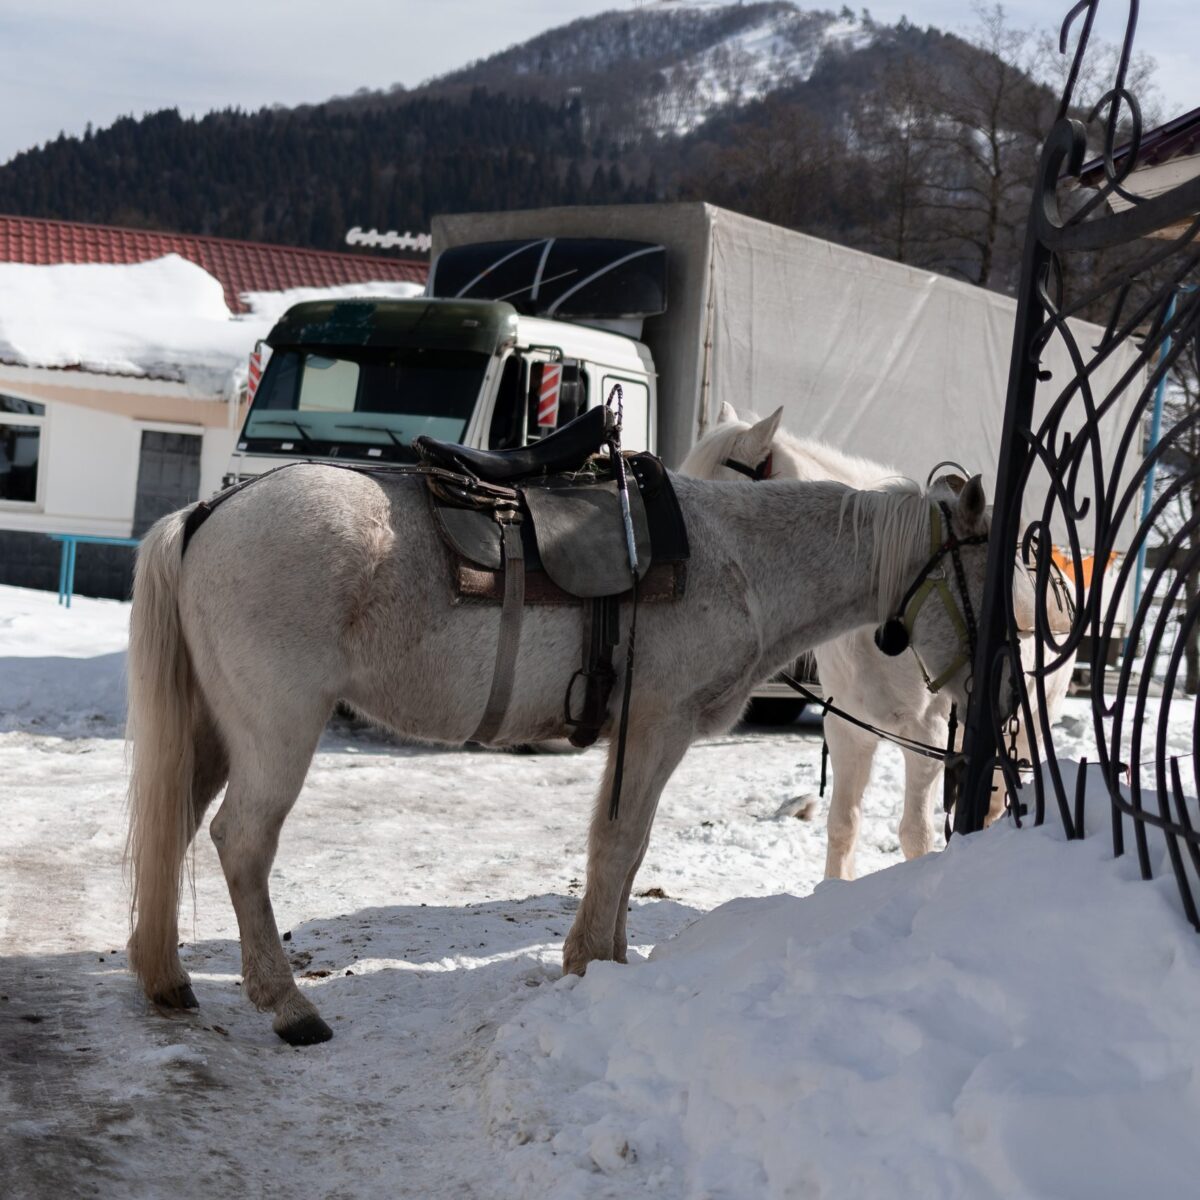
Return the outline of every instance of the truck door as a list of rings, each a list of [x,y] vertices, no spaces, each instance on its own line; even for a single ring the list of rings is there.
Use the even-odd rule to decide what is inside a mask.
[[[605,372],[602,376],[602,403],[607,400],[615,384],[620,384],[622,391],[623,425],[621,441],[623,449],[641,451],[651,448],[650,427],[650,402],[649,389],[645,379]]]

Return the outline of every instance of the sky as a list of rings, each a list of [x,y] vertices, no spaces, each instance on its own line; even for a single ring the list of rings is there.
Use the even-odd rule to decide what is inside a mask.
[[[173,107],[190,116],[233,105],[249,110],[272,104],[292,105],[400,83],[410,87],[574,19],[607,10],[635,8],[634,0],[341,0],[210,0],[194,5],[125,0],[38,0],[37,4],[0,0],[0,163],[63,132],[80,135],[88,123],[99,129],[120,116]],[[1200,105],[1200,76],[1193,57],[1200,42],[1199,0],[1142,0],[1137,46],[1159,60],[1158,80],[1166,116]],[[912,23],[961,32],[973,24],[967,0],[878,0],[868,5],[875,20],[891,22],[905,14]],[[1012,0],[1005,7],[1012,25],[1043,28],[1057,24],[1070,6],[1069,0]],[[1099,34],[1119,41],[1128,0],[1100,0]],[[819,1],[801,7],[840,9],[840,0]]]

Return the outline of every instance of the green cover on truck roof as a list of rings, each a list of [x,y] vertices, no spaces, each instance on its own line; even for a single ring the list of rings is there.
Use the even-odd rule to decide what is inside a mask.
[[[372,298],[305,302],[293,306],[281,317],[265,341],[273,348],[323,346],[420,347],[474,351],[490,354],[517,336],[517,314],[512,305],[501,301],[448,300],[420,297],[405,299]]]

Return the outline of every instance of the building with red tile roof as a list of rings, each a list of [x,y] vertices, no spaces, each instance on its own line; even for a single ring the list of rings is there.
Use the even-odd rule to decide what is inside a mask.
[[[5,313],[16,318],[0,334],[0,432],[0,583],[53,588],[60,572],[62,545],[46,535],[80,535],[78,590],[92,595],[127,596],[133,551],[120,540],[140,535],[155,516],[218,489],[246,409],[245,388],[229,365],[230,348],[243,339],[246,358],[273,318],[246,305],[244,295],[310,289],[424,285],[428,264],[415,258],[323,251],[213,237],[0,215],[0,270],[11,272]],[[73,286],[68,276],[38,282],[27,305],[18,293],[27,267],[92,268],[114,271],[110,324],[95,325],[95,294],[79,297],[81,307],[54,306],[60,289]],[[173,273],[180,277],[181,316],[148,329],[142,280],[152,296]],[[218,370],[198,382],[190,372],[209,351]],[[127,367],[113,366],[97,348],[96,337]],[[201,315],[195,298],[211,296],[216,311]],[[165,357],[148,365],[133,358],[161,351]],[[132,284],[121,267],[148,272]],[[225,296],[221,306],[210,279],[218,281]],[[142,302],[122,305],[122,295]]]
[[[249,311],[241,296],[248,292],[279,292],[301,287],[326,287],[380,280],[425,284],[428,264],[418,259],[324,251],[223,238],[24,217],[0,215],[0,262],[40,265],[77,264],[124,264],[153,260],[172,253],[194,262],[222,283],[229,309],[237,314]]]

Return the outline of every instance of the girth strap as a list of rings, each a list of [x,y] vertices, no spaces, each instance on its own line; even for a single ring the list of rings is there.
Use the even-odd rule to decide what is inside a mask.
[[[477,728],[469,740],[481,743],[491,742],[498,733],[511,700],[522,623],[525,587],[525,570],[521,532],[522,516],[517,504],[497,503],[492,513],[501,527],[505,587],[500,619],[500,627],[491,689],[483,715]]]

